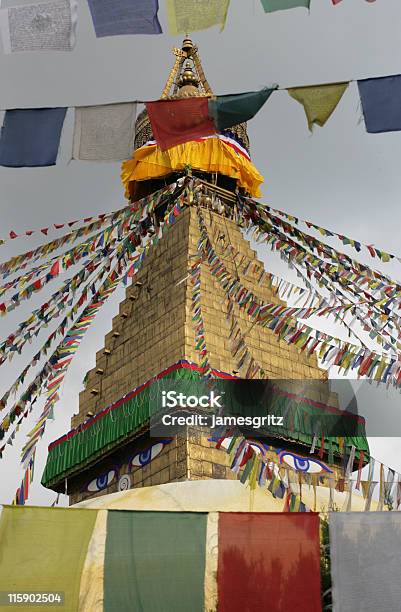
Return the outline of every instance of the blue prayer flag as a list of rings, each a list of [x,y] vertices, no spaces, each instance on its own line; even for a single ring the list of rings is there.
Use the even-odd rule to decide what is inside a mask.
[[[401,74],[392,76],[368,79],[358,81],[359,92],[365,121],[366,129],[368,133],[377,133],[401,130]]]
[[[96,37],[101,37],[131,34],[160,34],[162,31],[157,15],[159,7],[158,0],[88,0],[88,2],[95,30]]]
[[[62,129],[67,109],[59,108],[25,109],[15,109],[6,111],[0,138],[0,165],[10,167],[30,167],[55,165],[59,147]]]

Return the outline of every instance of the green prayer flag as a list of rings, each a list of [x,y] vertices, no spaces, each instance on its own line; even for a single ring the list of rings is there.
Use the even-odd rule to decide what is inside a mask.
[[[108,515],[104,570],[104,611],[125,610],[155,612],[174,610],[174,612],[200,612],[204,610],[204,586],[207,513],[143,512],[110,511]]]
[[[239,94],[219,96],[209,100],[209,114],[215,124],[217,131],[221,131],[247,121],[254,117],[265,103],[276,88],[265,88],[256,92],[250,92]]]
[[[304,106],[309,128],[312,132],[314,122],[322,128],[336,108],[347,88],[350,83],[347,82],[333,84],[292,88],[288,89],[288,94]]]
[[[310,7],[310,0],[261,0],[261,2],[265,12],[272,12],[281,10],[285,10],[299,7],[303,7],[309,9]]]

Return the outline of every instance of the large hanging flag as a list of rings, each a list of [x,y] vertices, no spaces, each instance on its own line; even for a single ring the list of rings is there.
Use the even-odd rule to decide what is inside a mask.
[[[262,5],[266,13],[267,12],[271,12],[290,9],[299,7],[303,7],[309,9],[311,0],[261,0]]]
[[[73,159],[100,161],[118,161],[127,159],[131,157],[133,147],[136,115],[136,103],[122,103],[97,106],[79,107],[75,109],[75,122],[73,146]]]
[[[333,612],[353,612],[358,609],[367,612],[376,612],[380,610],[398,610],[401,596],[399,555],[401,539],[401,516],[399,512],[380,512],[355,512],[347,513],[333,512],[330,516],[330,542],[333,607]]]
[[[71,51],[75,45],[75,36],[77,21],[77,0],[51,0],[44,2],[7,8],[0,10],[0,25],[5,53],[32,51]]]
[[[226,21],[230,0],[167,0],[167,11],[170,31],[172,35],[184,34],[195,31],[206,29],[213,26],[218,25],[223,29]]]
[[[288,88],[288,94],[303,105],[308,123],[309,130],[313,130],[313,123],[323,127],[334,111],[339,103],[349,84],[348,82],[324,85],[292,88]]]
[[[96,35],[96,37],[103,37],[119,35],[136,34],[160,34],[162,31],[158,17],[158,13],[159,5],[158,0],[88,0],[90,10]]]
[[[204,587],[206,532],[208,515],[203,513],[147,512],[134,513],[123,511],[108,512],[104,570],[104,610],[170,610],[183,611],[204,609]]]
[[[377,133],[401,130],[401,74],[392,76],[362,80],[358,80],[358,86],[364,117],[367,133]]]
[[[0,538],[2,545],[2,554],[0,558],[0,589],[4,591],[57,593],[64,598],[65,608],[69,610],[79,610],[80,581],[84,567],[85,559],[93,532],[97,517],[97,511],[62,509],[4,507],[0,517]],[[49,605],[39,604],[34,607],[39,610],[46,610]]]
[[[203,97],[198,97],[173,100],[162,100],[146,103],[154,136],[161,149],[165,150],[176,145],[189,141],[212,135],[219,131],[247,121],[257,113],[275,89],[264,88],[260,91],[218,97],[210,99]]]
[[[219,515],[218,546],[218,599],[220,612],[235,612],[243,610],[264,610],[268,601],[268,609],[278,611],[296,610],[300,612],[319,612],[321,608],[320,575],[319,515],[311,513],[269,513],[265,514],[239,513],[225,513]]]
[[[41,109],[15,109],[6,111],[0,138],[0,165],[11,167],[25,167],[50,166],[55,164],[58,152],[62,129],[67,108],[43,108]]]

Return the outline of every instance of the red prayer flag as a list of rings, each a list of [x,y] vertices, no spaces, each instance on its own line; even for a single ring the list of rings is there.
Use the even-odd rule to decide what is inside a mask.
[[[219,517],[218,582],[219,612],[242,612],[246,610],[271,610],[275,612],[288,612],[294,610],[298,612],[321,612],[320,570],[319,515],[314,513],[220,513]]]
[[[9,235],[11,239],[14,239],[18,237],[16,233],[14,231],[10,231]]]
[[[153,134],[161,150],[166,150],[172,147],[186,142],[215,134],[216,130],[213,120],[209,117],[208,98],[196,97],[174,100],[162,100],[146,103],[146,107],[148,112],[152,127]]]
[[[45,235],[49,234],[48,233],[49,228],[43,228],[39,231]]]
[[[53,276],[57,276],[59,273],[59,260],[57,260],[53,265],[50,270],[50,274]]]

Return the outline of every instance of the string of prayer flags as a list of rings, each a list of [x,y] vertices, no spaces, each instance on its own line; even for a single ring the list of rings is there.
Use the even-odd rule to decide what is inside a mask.
[[[198,353],[199,357],[199,362],[204,376],[208,378],[213,373],[209,361],[209,355],[206,343],[205,334],[205,329],[202,311],[201,300],[201,263],[200,259],[194,263],[191,268],[192,296],[192,318],[195,335],[195,349]]]
[[[181,33],[184,34],[209,28],[218,25],[223,31],[225,24],[230,2],[230,0],[167,0],[167,11],[170,33],[175,36]]]
[[[304,108],[308,123],[309,130],[313,131],[313,125],[316,124],[323,127],[333,113],[349,85],[348,81],[343,83],[314,86],[290,88],[288,90],[289,95],[299,102]]]
[[[255,228],[255,224],[266,233],[277,235],[281,240],[286,241],[295,249],[305,253],[305,259],[312,267],[316,267],[320,262],[324,271],[329,275],[333,276],[334,267],[330,264],[326,265],[322,260],[322,256],[329,258],[337,267],[335,277],[342,272],[343,280],[347,273],[347,291],[350,284],[360,283],[362,286],[365,282],[370,288],[385,291],[383,297],[389,297],[389,291],[398,292],[400,288],[399,284],[386,275],[365,265],[308,234],[300,230],[296,227],[271,214],[265,207],[250,199],[246,199],[247,204],[250,205],[249,218],[252,222],[250,226]],[[298,243],[291,240],[286,234],[296,239]],[[306,250],[304,246],[312,251],[313,255]],[[280,228],[285,234],[275,229]],[[275,238],[270,236],[273,241]]]
[[[276,86],[258,91],[212,97],[198,97],[179,99],[165,99],[145,102],[157,143],[162,150],[190,141],[208,137],[252,119],[278,87]],[[0,165],[11,167],[25,167],[48,166],[56,163],[62,128],[67,108],[11,109],[6,111],[0,142]],[[91,161],[118,161],[130,158],[134,137],[136,101],[76,108],[73,144],[73,159]],[[401,113],[397,101],[401,95],[401,75],[359,80],[358,85],[367,131],[371,133],[401,130]],[[287,88],[289,95],[304,107],[309,129],[312,130],[314,125],[324,126],[337,107],[350,82],[337,83]],[[388,254],[366,244],[373,257],[377,255],[384,261],[388,261]],[[15,234],[10,232],[10,239],[16,238]],[[358,249],[358,241],[351,242]]]
[[[10,167],[26,167],[49,166],[55,165],[58,153],[62,129],[67,109],[63,108],[44,108],[40,109],[15,109],[6,111],[3,125],[0,136],[0,165]]]
[[[103,214],[100,215],[88,224],[70,232],[59,238],[53,240],[32,250],[13,257],[0,265],[0,272],[5,278],[15,271],[24,269],[30,264],[40,258],[47,257],[56,250],[68,244],[99,230],[104,226],[109,226],[119,219],[127,219],[132,212],[132,206],[125,206],[125,207],[113,213]],[[71,265],[76,255],[87,241],[84,242],[58,256],[67,258],[65,262],[66,269]],[[91,239],[96,240],[101,234],[96,235],[92,235]],[[93,248],[101,246],[95,243]],[[67,225],[71,227],[73,223]]]
[[[389,355],[376,353],[357,345],[342,341],[305,325],[300,325],[292,320],[291,310],[279,305],[275,307],[271,304],[271,311],[267,319],[261,320],[261,315],[263,304],[252,292],[248,290],[236,279],[231,276],[212,248],[205,226],[200,215],[199,220],[203,251],[211,272],[217,279],[226,293],[228,299],[234,299],[239,306],[247,309],[247,314],[256,322],[269,328],[283,340],[289,344],[294,344],[300,350],[307,350],[308,355],[315,351],[327,366],[335,365],[346,372],[350,369],[357,370],[359,375],[381,380],[399,386],[401,382],[401,367],[397,366],[398,362],[394,359],[390,361]],[[282,314],[283,307],[286,312]]]
[[[53,223],[51,226],[39,229],[30,229],[18,234],[12,229],[9,233],[9,240],[29,237],[36,233],[41,233],[46,236],[48,236],[49,231],[60,230],[65,230],[72,227],[78,223],[93,223],[100,220],[103,223],[127,209],[132,210],[132,206],[125,206],[123,208],[113,212],[104,213],[71,221],[60,223]],[[4,239],[0,239],[0,246],[8,240]],[[82,231],[82,228],[76,231]]]
[[[17,329],[7,339],[0,343],[0,365],[4,362],[6,358],[10,353],[17,352],[20,354],[26,342],[31,342],[34,337],[37,337],[43,327],[47,327],[53,319],[59,317],[62,312],[72,304],[72,300],[77,290],[82,288],[84,282],[89,278],[89,282],[84,288],[76,304],[70,312],[71,314],[85,302],[89,291],[105,272],[104,266],[106,262],[104,251],[99,253],[95,252],[93,257],[89,261],[78,273],[64,283],[57,292],[50,297],[41,307],[33,310],[29,317],[19,324]],[[113,245],[113,249],[109,254],[109,258],[113,257],[115,245]],[[55,334],[63,333],[61,329],[56,328]],[[93,277],[93,273],[98,270],[97,274]]]
[[[75,46],[78,5],[77,0],[49,0],[33,4],[5,8],[0,10],[0,28],[3,40],[3,48],[5,53],[42,51],[72,51]]]
[[[329,237],[334,237],[341,241],[343,245],[347,245],[350,246],[360,253],[363,246],[372,258],[378,257],[382,262],[387,263],[392,259],[396,259],[401,263],[401,258],[376,247],[372,244],[368,245],[339,233],[337,233],[317,225],[309,221],[301,219],[278,209],[272,208],[266,205],[263,206],[268,210],[271,210],[277,214],[296,224],[302,223],[309,228],[312,228],[319,232],[322,236]]]
[[[203,97],[198,97],[175,100],[161,100],[153,102],[147,102],[146,106],[152,126],[153,134],[162,150],[193,140],[213,135],[219,131],[247,121],[257,113],[270,96],[274,89],[265,88],[260,91],[218,97],[210,99]]]
[[[262,5],[266,13],[278,11],[291,9],[301,7],[305,8],[309,10],[310,8],[311,0],[261,0]]]
[[[136,103],[124,103],[122,104],[112,104],[97,106],[79,107],[75,108],[75,122],[73,142],[73,159],[92,161],[118,161],[125,160],[131,157],[134,142]]]
[[[395,75],[386,77],[366,79],[358,81],[358,85],[365,123],[366,129],[368,133],[378,133],[401,130],[401,75]]]
[[[6,407],[11,392],[15,392],[26,376],[30,367],[36,364],[42,354],[46,354],[57,334],[62,333],[64,337],[34,380],[2,420],[0,427],[0,440],[18,416],[17,426],[0,448],[1,457],[7,444],[12,444],[22,419],[29,416],[33,404],[44,391],[47,397],[45,405],[34,426],[29,433],[21,455],[21,462],[25,469],[34,455],[38,443],[44,434],[47,421],[54,419],[54,407],[59,399],[59,392],[72,359],[96,314],[121,281],[137,273],[146,255],[161,240],[165,228],[169,227],[183,210],[183,191],[180,184],[178,198],[172,200],[166,211],[163,223],[154,226],[155,219],[152,214],[155,207],[164,193],[171,193],[176,190],[178,184],[173,184],[153,195],[145,197],[140,202],[142,206],[136,211],[132,211],[130,206],[126,208],[130,211],[130,222],[122,221],[122,226],[118,233],[117,245],[107,255],[103,252],[102,266],[96,280],[102,281],[97,290],[94,279],[86,287],[58,328],[50,336],[32,362],[24,371],[0,402],[0,408]],[[21,490],[25,502],[28,494],[21,486],[17,497],[21,500]],[[112,260],[115,255],[118,262],[112,267]],[[112,228],[105,228],[108,232],[112,237]],[[84,304],[83,309],[76,319],[75,316]],[[90,273],[94,272],[96,268],[91,268]],[[91,293],[90,302],[86,304]],[[146,236],[151,238],[146,242]],[[71,319],[73,325],[68,325]]]
[[[163,32],[158,17],[159,4],[157,0],[88,0],[90,10],[95,31],[97,37],[104,37],[120,35],[147,34],[159,34]]]

